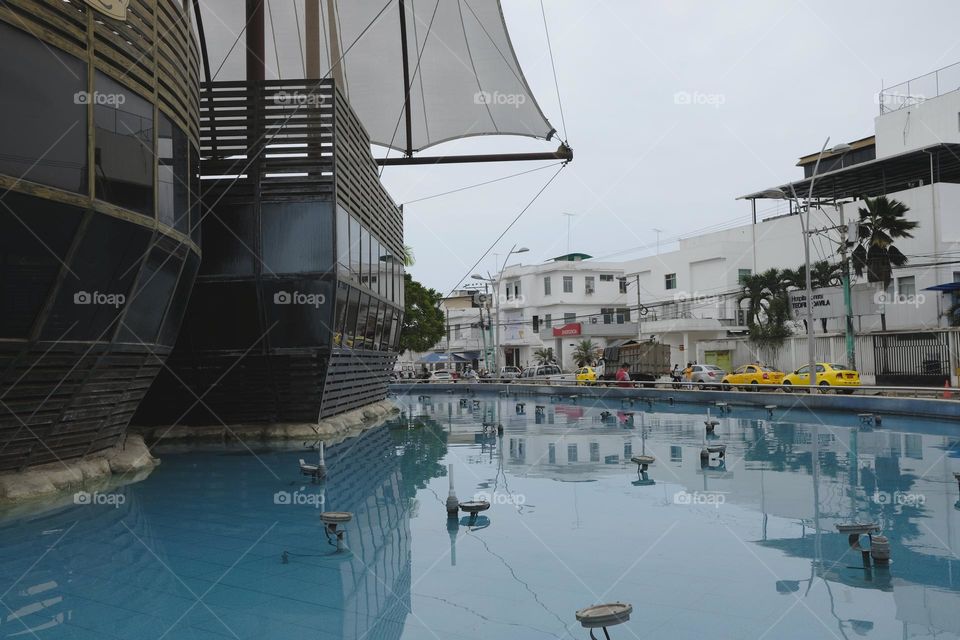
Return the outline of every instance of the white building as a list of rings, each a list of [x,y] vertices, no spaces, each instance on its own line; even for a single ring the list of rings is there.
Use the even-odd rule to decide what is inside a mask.
[[[519,265],[507,267],[499,276],[499,308],[500,344],[504,365],[527,366],[536,362],[534,354],[540,348],[552,348],[557,362],[567,371],[574,367],[571,355],[578,341],[589,339],[599,347],[604,347],[617,340],[636,338],[638,331],[635,315],[637,298],[624,285],[622,263],[593,262],[587,254],[571,253],[538,265]]]

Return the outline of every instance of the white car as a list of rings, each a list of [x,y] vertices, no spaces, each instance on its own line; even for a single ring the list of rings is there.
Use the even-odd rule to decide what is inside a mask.
[[[454,380],[452,375],[449,371],[443,370],[438,370],[431,373],[429,380],[431,382],[451,382]]]
[[[531,366],[524,370],[519,378],[522,380],[553,380],[551,381],[572,380],[576,377],[572,374],[564,374],[560,367],[555,364],[541,365]]]
[[[501,379],[515,379],[520,377],[521,373],[519,368],[515,366],[504,366],[506,367],[501,367],[499,377]]]

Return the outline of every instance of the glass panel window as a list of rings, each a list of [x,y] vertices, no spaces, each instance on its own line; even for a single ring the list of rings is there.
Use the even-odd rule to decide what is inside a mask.
[[[902,298],[905,297],[912,297],[916,295],[915,276],[906,276],[897,278],[897,284],[898,296]]]
[[[158,166],[158,221],[185,233],[189,231],[188,193],[188,144],[186,134],[165,115],[161,113],[159,117],[157,158]]]
[[[350,219],[350,256],[349,260],[350,266],[350,280],[357,283],[361,281],[362,272],[361,231],[361,227],[358,220],[351,216]]]
[[[573,293],[573,276],[563,276],[563,293]]]
[[[614,310],[613,308],[601,308],[601,312],[603,319],[603,324],[611,324],[613,320]]]
[[[617,324],[630,323],[630,308],[617,308],[616,311]]]
[[[545,314],[543,324],[544,324],[544,328],[549,329],[552,327],[552,314]]]
[[[576,313],[570,312],[564,312],[564,324],[571,324],[576,322]]]
[[[370,286],[371,277],[370,268],[370,235],[366,228],[360,225],[360,261],[361,265],[360,276],[360,281],[362,285]]]
[[[86,92],[87,65],[65,52],[50,47],[26,32],[0,21],[0,111],[3,115],[0,119],[0,173],[82,194],[88,193],[87,164],[87,112],[89,97]]]
[[[375,348],[375,342],[378,313],[379,301],[371,297],[367,314],[367,319],[366,328],[364,334],[363,345],[365,349],[371,349]]]
[[[677,273],[665,274],[665,289],[670,290],[676,289],[677,285]]]
[[[613,282],[614,278],[613,274],[600,274],[599,278],[601,282]]]
[[[349,291],[349,295],[346,312],[346,320],[343,331],[342,346],[346,348],[352,348],[356,346],[356,329],[359,312],[360,300],[360,295],[358,290],[351,287]]]
[[[389,306],[385,306],[384,316],[382,324],[382,335],[380,345],[380,350],[390,350],[391,346],[390,340],[391,338],[391,331],[394,315],[394,309]]]
[[[96,72],[96,99],[93,103],[96,147],[95,156],[96,198],[147,215],[153,215],[153,108],[150,103],[101,72]]]
[[[346,319],[346,312],[349,293],[349,289],[344,283],[339,283],[337,290],[336,308],[333,329],[333,346],[338,347],[342,345],[344,326]]]
[[[595,280],[594,276],[587,276],[584,278],[585,284],[585,294],[591,294],[595,292]]]
[[[263,267],[264,273],[327,273],[332,267],[333,210],[331,204],[316,202],[274,202],[261,204],[261,228]]]
[[[376,343],[373,348],[380,350],[386,350],[386,346],[384,340],[384,328],[386,328],[386,336],[389,337],[389,324],[387,324],[387,315],[388,307],[386,303],[381,302],[378,310],[376,322]]]
[[[344,276],[348,276],[350,267],[349,257],[350,259],[350,216],[344,208],[338,206],[336,218],[336,245],[337,263],[340,273]]]
[[[551,278],[548,276],[543,278],[544,295],[551,295]]]
[[[738,269],[738,283],[743,284],[746,279],[752,275],[752,269]]]

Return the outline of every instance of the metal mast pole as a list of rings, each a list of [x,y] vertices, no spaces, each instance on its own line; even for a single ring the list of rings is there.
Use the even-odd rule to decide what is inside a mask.
[[[845,314],[845,339],[847,367],[852,370],[856,370],[855,337],[853,320],[851,282],[847,248],[849,237],[842,203],[839,207],[839,215],[841,239],[840,247],[841,257],[841,267]]]

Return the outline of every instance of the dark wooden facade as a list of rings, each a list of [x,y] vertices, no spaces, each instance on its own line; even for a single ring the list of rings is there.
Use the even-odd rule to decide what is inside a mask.
[[[403,303],[402,215],[381,184],[365,130],[331,80],[292,80],[286,81],[207,83],[202,88],[201,109],[203,231],[205,255],[178,343],[169,361],[170,370],[161,373],[135,418],[145,424],[231,424],[249,422],[312,422],[384,398],[398,343]]]
[[[0,135],[0,384],[0,471],[69,460],[113,446],[123,435],[131,417],[174,344],[200,259],[198,211],[191,211],[199,172],[199,51],[190,30],[191,18],[178,0],[131,0],[125,22],[112,19],[75,0],[3,0],[0,4],[0,83],[4,96]]]

